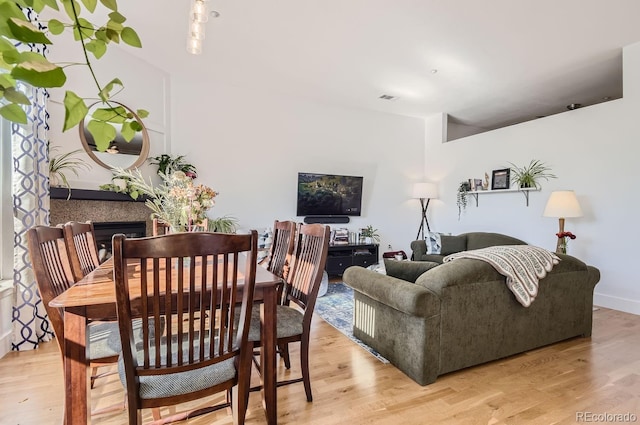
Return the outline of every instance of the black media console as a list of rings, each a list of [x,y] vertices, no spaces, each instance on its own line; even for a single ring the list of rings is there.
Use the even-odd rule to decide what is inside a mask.
[[[365,267],[378,263],[378,244],[350,244],[348,245],[329,245],[326,265],[325,269],[329,276],[341,276],[346,268],[355,265]]]

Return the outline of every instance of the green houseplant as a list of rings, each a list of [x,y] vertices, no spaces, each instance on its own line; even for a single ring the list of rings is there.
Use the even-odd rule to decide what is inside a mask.
[[[378,233],[377,234],[378,230],[374,228],[373,227],[372,225],[368,225],[368,226],[362,229],[361,232],[361,236],[364,238],[370,238],[372,242],[377,243],[381,242],[380,241],[380,237]]]
[[[456,197],[456,201],[458,209],[458,220],[460,220],[461,214],[466,209],[467,205],[467,194],[470,190],[470,184],[467,180],[460,183],[460,184],[457,190]]]
[[[191,178],[197,178],[197,171],[195,166],[187,162],[184,155],[173,157],[167,154],[163,154],[158,156],[149,158],[150,164],[159,166],[157,170],[158,175],[165,174],[169,174],[174,171],[181,171]]]
[[[18,83],[23,82],[33,87],[48,88],[63,87],[68,79],[63,68],[69,64],[59,65],[51,62],[40,52],[20,51],[16,45],[30,43],[52,45],[50,37],[60,35],[66,30],[71,30],[76,41],[80,44],[86,61],[72,64],[86,66],[96,87],[98,99],[105,104],[103,119],[92,125],[91,132],[96,140],[105,140],[116,133],[115,125],[122,125],[125,140],[132,140],[128,136],[139,130],[139,123],[132,117],[120,112],[116,106],[110,104],[111,97],[123,88],[122,80],[115,78],[105,84],[99,82],[94,72],[90,56],[98,60],[106,53],[109,43],[124,43],[133,47],[141,47],[140,39],[134,29],[125,25],[126,18],[118,10],[117,0],[100,0],[100,4],[109,10],[107,22],[102,25],[95,25],[85,18],[83,13],[93,14],[98,4],[97,0],[68,1],[64,0],[0,0],[0,66],[8,72],[0,75],[0,115],[10,121],[23,124],[27,124],[27,116],[23,107],[30,104],[29,98],[18,89]],[[63,131],[76,127],[89,112],[84,98],[67,89],[63,101],[65,112]],[[58,10],[63,9],[68,19],[66,23],[56,19],[51,19],[38,26],[29,21],[22,8],[30,8],[38,14],[46,9]],[[137,113],[142,119],[148,115],[147,111],[138,109]],[[101,143],[103,150],[109,146]]]
[[[71,195],[71,191],[69,182],[65,173],[71,172],[77,176],[79,176],[79,170],[84,169],[89,170],[91,167],[81,158],[74,156],[84,151],[81,149],[75,150],[51,157],[49,161],[49,177],[51,186],[61,186],[69,189],[69,196]],[[50,152],[55,150],[55,148],[50,148]]]
[[[556,178],[555,174],[550,173],[550,168],[545,165],[544,163],[539,160],[532,160],[528,165],[520,167],[512,163],[509,163],[511,167],[512,173],[511,175],[519,188],[540,188],[539,179],[549,180],[551,178]]]

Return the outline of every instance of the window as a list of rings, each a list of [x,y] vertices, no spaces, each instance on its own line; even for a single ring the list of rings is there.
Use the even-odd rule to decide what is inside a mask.
[[[0,117],[0,207],[0,281],[6,279],[12,279],[13,269],[13,221],[11,187],[11,123]]]

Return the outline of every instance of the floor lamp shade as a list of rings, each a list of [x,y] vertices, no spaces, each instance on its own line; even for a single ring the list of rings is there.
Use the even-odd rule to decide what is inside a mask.
[[[422,182],[424,183],[414,183],[413,188],[412,197],[415,199],[434,199],[438,198],[438,186],[434,183]]]

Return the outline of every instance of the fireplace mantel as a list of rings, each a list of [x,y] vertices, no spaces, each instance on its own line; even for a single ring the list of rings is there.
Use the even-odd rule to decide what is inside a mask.
[[[52,187],[50,190],[50,199],[77,200],[115,201],[132,202],[144,202],[147,198],[143,196],[135,200],[127,194],[110,191],[102,190],[75,189],[73,188],[69,189],[62,187]],[[71,192],[71,196],[69,198],[69,192]]]

